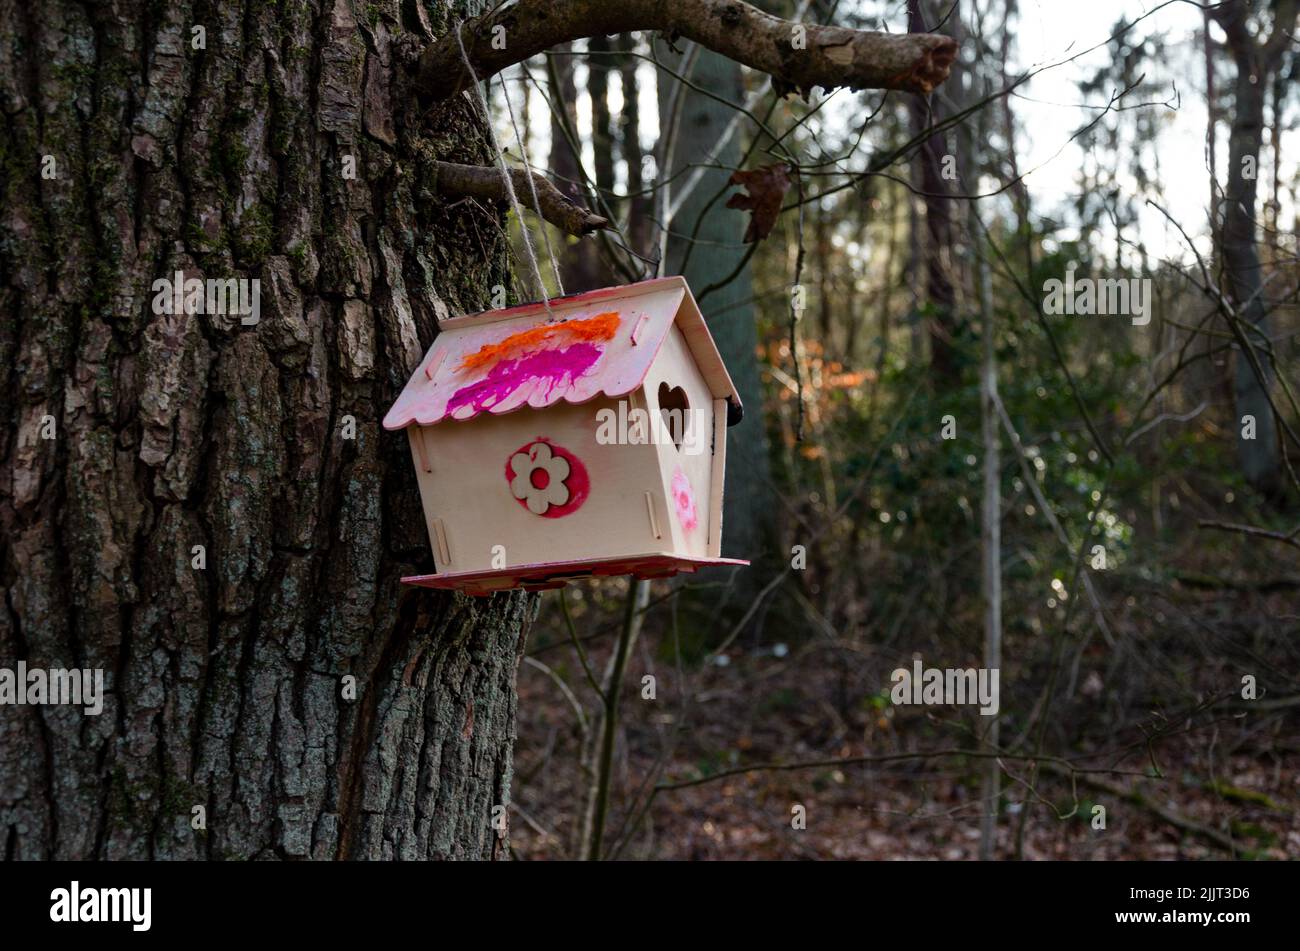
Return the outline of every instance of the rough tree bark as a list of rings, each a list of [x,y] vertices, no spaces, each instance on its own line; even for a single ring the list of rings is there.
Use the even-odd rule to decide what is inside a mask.
[[[401,51],[446,33],[443,5],[333,0],[205,5],[0,0],[0,365],[4,395],[0,402],[0,665],[104,668],[108,695],[100,717],[69,707],[0,706],[0,845],[6,858],[484,858],[502,855],[508,844],[492,813],[508,801],[515,718],[515,670],[534,600],[517,594],[478,601],[400,587],[400,575],[433,569],[404,436],[381,431],[382,415],[433,336],[437,316],[487,307],[492,285],[508,283],[498,207],[437,196],[434,162],[491,163],[468,99],[419,104],[404,88]],[[150,282],[181,269],[189,276],[260,278],[262,314],[256,326],[213,315],[155,315]],[[194,806],[205,808],[206,830],[193,829]],[[343,699],[341,685],[355,676],[356,700]],[[206,568],[194,568],[195,546],[205,546]]]

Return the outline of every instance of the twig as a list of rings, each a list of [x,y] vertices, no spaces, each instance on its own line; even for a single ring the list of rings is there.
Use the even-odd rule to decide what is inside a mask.
[[[1004,429],[1007,433],[1013,450],[1016,454],[1024,479],[1040,510],[1068,553],[1071,549],[1071,541],[1038,483],[1036,476],[1023,451],[1021,437],[1013,424],[999,394],[994,394],[994,403]],[[1095,590],[1091,575],[1085,572],[1081,577],[1086,592],[1092,604],[1098,626],[1109,645],[1114,646],[1114,641],[1099,597]]]
[[[588,731],[588,726],[585,713],[575,694],[561,676],[546,664],[530,656],[524,656],[523,662],[546,675],[556,684],[574,711],[577,717],[581,735],[585,737]]]
[[[580,237],[608,228],[609,220],[572,202],[544,177],[515,167],[509,171],[516,191],[527,191],[535,186],[538,206],[544,219],[569,234]],[[502,176],[497,169],[489,166],[472,166],[438,161],[436,165],[438,191],[447,195],[467,196],[490,201],[507,202],[509,198]]]
[[[1157,416],[1132,433],[1125,441],[1125,446],[1129,445],[1145,433],[1161,423],[1166,421],[1187,422],[1194,418],[1206,409],[1209,405],[1208,401],[1203,400],[1198,406],[1184,414],[1163,413]]]
[[[1264,538],[1282,543],[1300,549],[1300,527],[1287,534],[1273,531],[1249,525],[1233,524],[1208,520],[1201,520],[1198,527],[1234,532],[1254,537]]]

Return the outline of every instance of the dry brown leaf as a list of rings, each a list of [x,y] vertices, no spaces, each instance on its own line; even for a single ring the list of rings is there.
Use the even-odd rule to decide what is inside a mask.
[[[741,186],[747,190],[747,194],[733,194],[727,202],[725,207],[751,211],[751,216],[744,238],[744,243],[752,243],[767,237],[774,227],[782,206],[784,196],[791,184],[788,167],[782,163],[747,171],[737,171],[730,177],[730,184]]]

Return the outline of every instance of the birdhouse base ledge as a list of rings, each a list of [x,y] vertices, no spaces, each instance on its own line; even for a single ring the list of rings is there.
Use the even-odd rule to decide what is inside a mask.
[[[519,565],[485,571],[455,572],[403,577],[402,581],[407,584],[438,589],[457,590],[476,596],[486,596],[502,591],[522,588],[530,591],[560,588],[570,581],[588,577],[603,577],[630,575],[638,579],[668,578],[681,573],[693,573],[700,567],[719,566],[748,566],[749,561],[729,558],[700,558],[661,553],[638,555],[604,559]]]

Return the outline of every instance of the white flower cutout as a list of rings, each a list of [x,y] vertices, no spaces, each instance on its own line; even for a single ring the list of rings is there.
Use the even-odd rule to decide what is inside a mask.
[[[569,501],[570,493],[564,481],[570,474],[570,465],[564,458],[553,455],[550,447],[546,442],[538,441],[511,457],[510,463],[514,476],[510,484],[511,491],[515,498],[524,501],[529,511],[538,515],[544,515],[551,505],[564,505]]]

